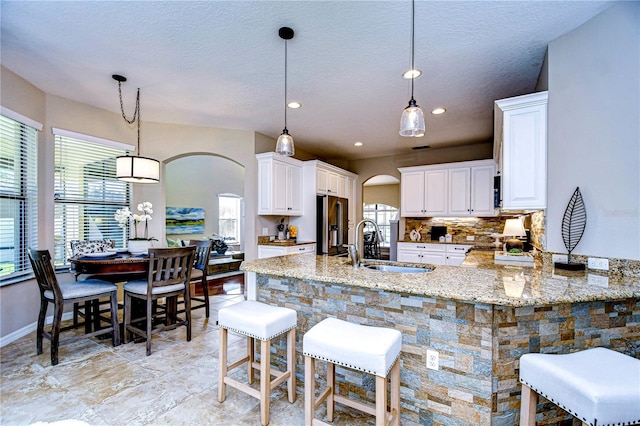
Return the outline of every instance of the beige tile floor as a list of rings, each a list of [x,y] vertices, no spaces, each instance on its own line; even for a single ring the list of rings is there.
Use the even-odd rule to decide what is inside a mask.
[[[109,340],[87,339],[60,348],[60,363],[56,366],[50,365],[49,342],[45,340],[43,355],[36,355],[35,332],[5,346],[0,352],[0,425],[27,425],[39,422],[56,422],[73,419],[96,425],[260,425],[258,400],[227,386],[227,399],[223,404],[217,401],[218,343],[217,311],[221,308],[243,300],[243,295],[230,295],[211,296],[211,316],[207,319],[202,308],[193,312],[192,342],[186,342],[184,327],[154,335],[152,342],[152,356],[146,357],[144,343],[127,343],[114,348]],[[296,403],[290,404],[286,397],[286,384],[279,386],[271,395],[271,425],[293,426],[303,424],[303,384],[299,379]],[[353,425],[374,424],[373,418],[346,408],[337,407],[334,424]],[[236,360],[246,353],[246,338],[230,334],[229,360]],[[245,368],[233,371],[238,380],[246,377]],[[317,414],[321,419],[323,409],[319,408]]]

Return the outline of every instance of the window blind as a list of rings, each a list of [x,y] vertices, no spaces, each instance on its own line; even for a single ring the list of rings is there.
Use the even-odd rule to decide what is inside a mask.
[[[57,266],[67,265],[71,252],[69,243],[73,240],[92,240],[111,239],[115,241],[117,247],[125,246],[129,228],[120,228],[114,217],[115,211],[130,205],[131,191],[131,184],[116,179],[116,157],[127,154],[127,150],[100,143],[55,134],[55,166],[54,189],[55,218],[54,222],[55,242],[55,252],[54,261]]]
[[[28,247],[37,248],[38,244],[37,187],[37,129],[0,114],[0,281],[5,282],[12,279],[31,275],[31,266],[27,251]]]

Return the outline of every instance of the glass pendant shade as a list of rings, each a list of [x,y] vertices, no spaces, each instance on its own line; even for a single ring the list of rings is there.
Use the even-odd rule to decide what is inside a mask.
[[[295,153],[294,142],[292,136],[288,134],[286,127],[282,134],[278,137],[276,147],[276,153],[285,156],[293,156]]]
[[[420,137],[424,136],[426,127],[423,112],[413,98],[409,101],[409,105],[404,110],[401,117],[399,134],[404,137]]]
[[[128,156],[121,156],[116,158],[116,178],[127,182],[136,183],[159,183],[160,167],[159,161],[144,157],[126,155]]]

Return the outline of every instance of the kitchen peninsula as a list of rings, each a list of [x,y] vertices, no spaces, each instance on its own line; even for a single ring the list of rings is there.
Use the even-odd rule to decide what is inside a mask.
[[[427,273],[388,273],[361,267],[354,269],[345,258],[321,256],[285,256],[244,262],[241,269],[250,273],[249,280],[255,280],[255,289],[249,291],[260,301],[298,310],[297,376],[303,379],[302,335],[311,327],[326,317],[335,317],[355,323],[396,328],[402,332],[401,378],[402,418],[404,424],[441,424],[508,425],[519,424],[520,388],[518,381],[519,357],[528,352],[564,353],[599,346],[608,347],[636,357],[640,356],[640,279],[588,272],[557,273],[538,258],[533,266],[495,265],[491,251],[472,251],[461,266],[439,266]],[[366,379],[352,372],[336,371],[341,392],[347,392],[348,381],[367,388]],[[568,416],[554,405],[546,404],[544,420],[538,424],[553,424]],[[426,369],[426,349],[439,353],[439,370]]]

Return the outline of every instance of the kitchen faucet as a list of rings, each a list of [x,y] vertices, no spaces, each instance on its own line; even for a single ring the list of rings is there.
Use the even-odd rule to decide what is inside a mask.
[[[379,227],[376,222],[370,219],[365,218],[358,223],[355,228],[355,244],[347,246],[349,248],[348,252],[351,258],[353,267],[356,268],[360,266],[361,252],[359,246],[359,233],[361,225],[364,228],[365,223],[369,223],[373,225],[375,229],[376,237],[380,235]]]

